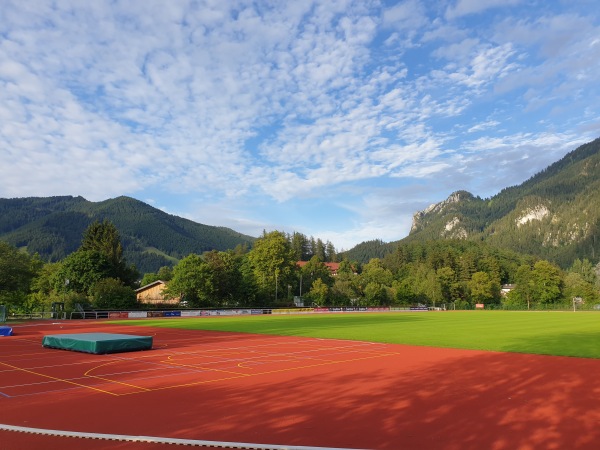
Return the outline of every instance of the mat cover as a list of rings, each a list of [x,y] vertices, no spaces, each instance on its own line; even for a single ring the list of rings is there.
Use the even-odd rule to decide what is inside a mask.
[[[122,334],[100,333],[80,333],[78,334],[68,334],[48,335],[44,336],[42,344],[45,347],[76,351],[95,354],[104,354],[143,350],[147,350],[152,348],[152,337]]]

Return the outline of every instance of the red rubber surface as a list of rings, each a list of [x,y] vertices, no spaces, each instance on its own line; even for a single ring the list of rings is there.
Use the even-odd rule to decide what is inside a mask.
[[[597,381],[600,360],[554,357],[329,340],[120,326],[84,321],[13,328],[16,336],[0,338],[0,424],[93,433],[303,446],[375,449],[579,449],[596,448],[600,439],[600,388]],[[111,355],[93,355],[41,347],[42,335],[86,331],[153,335],[153,350]],[[137,449],[173,448],[167,445],[37,436],[0,431],[0,448]]]

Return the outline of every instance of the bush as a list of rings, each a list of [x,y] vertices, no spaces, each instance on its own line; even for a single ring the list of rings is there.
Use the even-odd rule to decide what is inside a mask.
[[[137,301],[135,291],[131,288],[125,285],[119,280],[112,278],[105,278],[94,283],[90,290],[90,294],[93,306],[98,309],[116,309],[116,310],[137,308]]]
[[[464,300],[457,300],[455,303],[455,309],[458,310],[468,310],[472,309],[472,305],[468,302]]]

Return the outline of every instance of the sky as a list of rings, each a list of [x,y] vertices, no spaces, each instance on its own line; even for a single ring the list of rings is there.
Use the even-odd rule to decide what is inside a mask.
[[[369,240],[397,241],[409,234],[413,214],[461,189],[487,199],[509,186],[519,184],[584,143],[600,136],[600,10],[595,0],[439,0],[435,1],[315,0],[290,1],[78,0],[1,0],[0,11],[0,198],[71,195],[98,202],[125,194],[171,214],[257,237],[265,231],[298,232],[333,243],[339,252]]]

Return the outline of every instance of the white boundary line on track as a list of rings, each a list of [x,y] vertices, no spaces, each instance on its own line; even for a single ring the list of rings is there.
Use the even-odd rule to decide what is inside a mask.
[[[173,438],[168,438],[145,436],[135,436],[66,431],[35,428],[0,424],[0,430],[58,437],[81,438],[132,442],[180,445],[203,447],[211,447],[237,449],[262,450],[361,450],[359,449],[349,449],[325,447],[320,447],[260,444],[227,442],[196,440]]]

